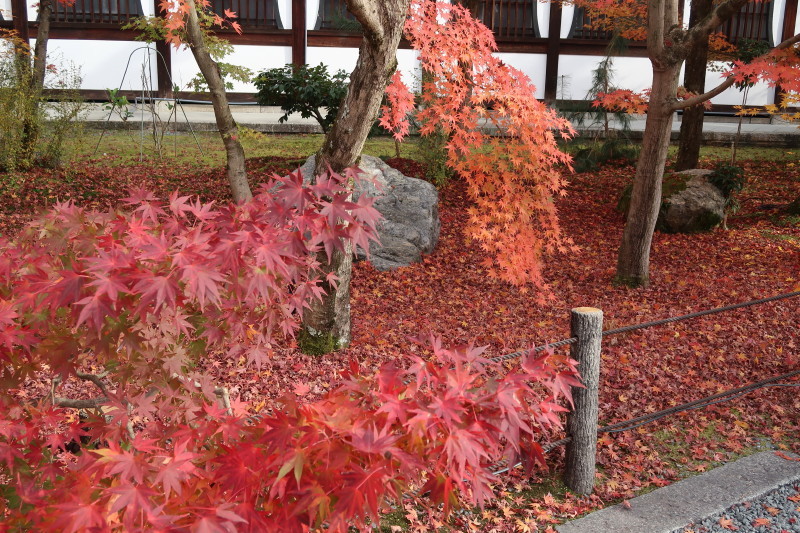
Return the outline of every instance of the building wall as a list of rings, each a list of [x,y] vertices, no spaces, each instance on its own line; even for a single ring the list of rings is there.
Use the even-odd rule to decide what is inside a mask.
[[[131,41],[132,34],[120,32],[120,40],[89,40],[78,38],[52,38],[51,45],[53,62],[80,64],[84,76],[82,88],[88,90],[104,90],[110,88],[139,91],[151,85],[154,90],[157,85],[156,53],[142,50],[142,43]],[[592,72],[602,58],[602,43],[598,43],[593,52],[583,55],[561,53],[558,58],[558,99],[584,99],[591,85]],[[234,44],[234,53],[225,61],[246,66],[255,72],[292,62],[294,49],[289,45]],[[306,50],[306,63],[313,65],[325,62],[333,72],[339,69],[351,71],[357,60],[357,40],[351,38],[347,46],[309,46]],[[614,78],[616,86],[636,90],[646,89],[652,79],[648,59],[641,57],[619,57],[614,60]],[[546,55],[540,52],[519,52],[516,48],[514,52],[502,52],[498,54],[504,61],[526,73],[536,86],[536,97],[543,98],[547,63]],[[169,60],[174,84],[184,87],[199,71],[190,53],[183,49],[173,51]],[[413,50],[400,50],[398,54],[399,66],[407,82],[418,85],[419,63]],[[550,4],[539,2],[537,6],[540,51],[548,36]],[[783,25],[783,14],[787,0],[773,0],[772,35],[774,42],[778,42]],[[750,90],[748,102],[755,105],[774,102],[774,89],[760,84]],[[282,35],[287,36],[292,28],[292,0],[276,0],[284,31]],[[715,104],[740,105],[742,94],[733,87],[714,99]],[[569,34],[574,8],[570,5],[564,5],[559,38],[566,39]],[[312,31],[316,23],[319,0],[306,0],[306,27]],[[250,93],[255,91],[253,84],[235,82],[233,92]],[[711,87],[722,80],[718,72],[708,71],[706,87]],[[143,10],[148,16],[155,13],[155,1],[143,0]],[[6,19],[11,10],[11,0],[0,0],[0,7]],[[29,20],[35,21],[36,7],[31,3],[27,13]],[[794,20],[795,32],[800,30],[800,13]],[[259,38],[255,31],[249,42]],[[688,13],[688,0],[685,8]]]

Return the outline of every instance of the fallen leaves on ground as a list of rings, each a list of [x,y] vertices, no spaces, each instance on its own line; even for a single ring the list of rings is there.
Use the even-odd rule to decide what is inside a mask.
[[[352,357],[375,367],[419,350],[408,338],[433,332],[453,345],[471,342],[488,346],[488,357],[569,337],[569,309],[587,305],[603,309],[605,329],[693,312],[797,290],[800,279],[800,221],[781,214],[780,208],[800,195],[800,172],[784,162],[749,161],[744,163],[750,182],[740,197],[741,210],[729,219],[730,230],[692,235],[655,234],[651,258],[651,287],[635,290],[611,286],[624,217],[614,209],[619,192],[633,175],[633,167],[617,164],[570,177],[569,196],[558,201],[561,225],[581,249],[575,254],[550,256],[544,270],[556,299],[546,305],[536,305],[530,295],[485,276],[482,253],[463,232],[468,204],[464,185],[456,181],[440,192],[442,232],[437,250],[417,265],[381,273],[365,262],[355,265],[352,285],[353,341],[349,349],[320,358],[301,355],[290,340],[277,348],[270,364],[257,370],[213,354],[203,363],[207,370],[230,389],[232,397],[252,402],[256,409],[268,409],[274,400],[289,390],[312,399],[335,387]],[[659,487],[771,442],[786,451],[800,452],[800,396],[795,388],[771,387],[708,408],[681,413],[624,433],[601,434],[598,444],[598,481],[593,496],[542,494],[536,484],[553,480],[545,472],[527,480],[517,471],[505,474],[498,488],[502,498],[492,507],[450,518],[456,531],[545,531],[566,519],[635,495],[641,489]],[[794,370],[800,366],[800,297],[605,338],[600,393],[600,425],[626,420]],[[2,184],[4,203],[0,208],[0,230],[13,233],[36,209],[64,199],[101,206],[117,202],[131,185],[144,185],[164,196],[174,190],[222,201],[230,198],[223,170],[159,163],[118,166],[108,157],[61,169],[7,174]],[[287,173],[303,155],[271,158],[250,161],[253,182],[271,171]],[[426,531],[442,517],[416,511],[410,504],[398,512],[405,531]],[[421,175],[421,169],[413,160],[392,161],[409,175]],[[548,455],[554,473],[562,467],[563,448]],[[36,398],[35,390],[21,393]]]

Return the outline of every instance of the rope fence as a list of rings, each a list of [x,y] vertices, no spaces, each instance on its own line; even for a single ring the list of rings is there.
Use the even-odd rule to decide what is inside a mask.
[[[800,296],[800,290],[769,297],[663,319],[602,331],[602,310],[591,308],[577,308],[572,311],[572,337],[555,342],[534,347],[533,352],[540,352],[570,345],[572,358],[579,362],[585,387],[573,389],[574,407],[567,420],[567,436],[542,447],[544,454],[562,445],[567,445],[564,481],[572,491],[582,494],[589,494],[593,490],[596,456],[597,434],[602,433],[615,433],[632,430],[670,415],[701,408],[732,400],[759,389],[767,387],[799,387],[800,383],[778,383],[800,375],[800,369],[655,412],[604,426],[598,428],[600,338],[725,312]],[[531,351],[519,351],[495,357],[490,360],[497,363],[521,357]],[[493,475],[499,475],[521,465],[521,463],[510,466],[503,462],[495,464]]]

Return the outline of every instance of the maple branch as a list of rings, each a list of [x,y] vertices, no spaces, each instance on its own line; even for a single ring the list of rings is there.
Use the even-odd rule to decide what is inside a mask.
[[[219,398],[223,408],[224,408],[229,416],[233,416],[233,412],[231,407],[229,390],[225,387],[216,387],[214,393]]]
[[[107,397],[100,397],[88,399],[76,399],[57,397],[53,396],[52,401],[53,405],[58,407],[80,409],[91,409],[98,408],[105,404],[109,401]]]
[[[697,95],[681,100],[677,100],[670,106],[672,111],[675,111],[698,105],[720,94],[735,84],[735,80],[732,75],[713,89],[702,94]]]
[[[379,41],[384,39],[385,32],[378,13],[377,3],[369,0],[347,0],[346,4],[349,10],[355,17],[362,26],[371,36]]]
[[[226,410],[229,415],[234,414],[231,407],[230,396],[228,388],[223,386],[223,387],[214,387],[214,393],[219,399],[222,406]],[[202,384],[197,381],[192,382],[195,388],[202,389]],[[180,377],[177,373],[173,373],[172,376],[173,378],[180,379]]]
[[[707,40],[710,33],[717,27],[731,18],[746,4],[748,0],[729,0],[715,6],[708,16],[686,31],[686,41],[689,45],[689,48],[693,47],[698,41],[705,39]]]
[[[103,395],[99,397],[88,399],[75,399],[55,396],[55,390],[62,382],[61,376],[57,376],[52,379],[51,383],[50,398],[53,405],[59,407],[81,409],[88,409],[97,408],[109,401],[106,387],[102,380],[108,375],[108,372],[103,372],[99,374],[86,373],[77,371],[75,375],[81,380],[88,381],[92,383],[99,388]]]
[[[108,393],[104,383],[102,381],[103,378],[107,377],[108,372],[103,372],[99,374],[95,374],[80,372],[76,372],[76,375],[79,379],[90,382],[97,386],[100,389],[104,396],[108,397]]]
[[[732,75],[723,82],[713,89],[702,94],[698,95],[682,100],[676,101],[671,105],[671,110],[676,111],[700,104],[718,95],[732,86],[735,82],[735,78]],[[764,58],[775,50],[785,49],[799,42],[800,42],[800,34],[797,34],[785,40],[769,51],[755,59]]]

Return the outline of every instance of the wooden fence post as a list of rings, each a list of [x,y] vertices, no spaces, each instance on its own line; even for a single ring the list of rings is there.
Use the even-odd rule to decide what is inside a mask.
[[[579,340],[571,346],[571,357],[579,362],[578,369],[585,388],[572,388],[574,408],[568,415],[566,431],[571,440],[566,446],[566,455],[564,481],[568,488],[574,492],[583,495],[590,494],[593,490],[595,475],[598,419],[598,395],[600,368],[603,313],[598,308],[580,307],[571,310],[571,335]]]

